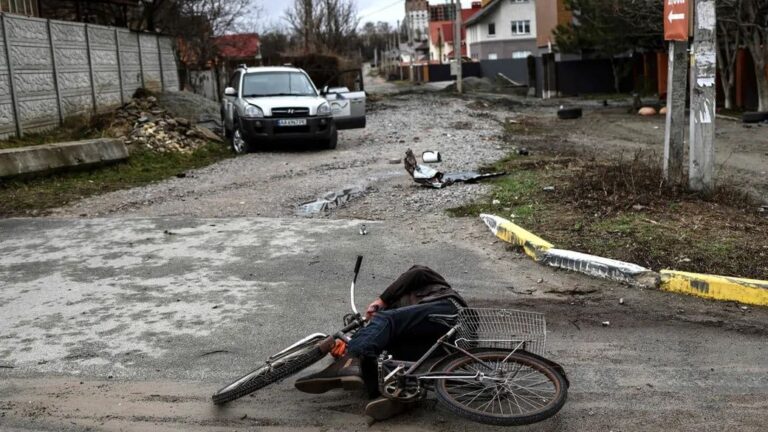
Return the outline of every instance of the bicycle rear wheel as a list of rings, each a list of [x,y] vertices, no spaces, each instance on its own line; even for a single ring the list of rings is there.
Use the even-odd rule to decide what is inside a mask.
[[[266,364],[217,391],[212,397],[214,404],[219,405],[229,402],[251,393],[270,384],[284,379],[314,364],[326,355],[317,346],[317,342],[313,341],[285,357],[278,359],[270,364]]]
[[[474,375],[479,372],[485,375],[483,379],[442,379],[437,381],[435,387],[438,400],[454,413],[474,421],[487,424],[507,426],[531,424],[553,416],[563,407],[567,397],[567,383],[560,373],[547,363],[522,353],[515,353],[511,355],[507,352],[494,350],[472,352],[482,363],[470,356],[462,356],[446,364],[441,372]]]

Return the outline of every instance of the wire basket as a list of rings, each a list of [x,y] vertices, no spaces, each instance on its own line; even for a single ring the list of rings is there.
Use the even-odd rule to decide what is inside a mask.
[[[458,327],[455,341],[456,345],[464,349],[478,347],[516,350],[523,349],[538,355],[543,355],[545,351],[546,335],[546,324],[544,315],[540,313],[506,309],[491,309],[461,308],[458,315]]]

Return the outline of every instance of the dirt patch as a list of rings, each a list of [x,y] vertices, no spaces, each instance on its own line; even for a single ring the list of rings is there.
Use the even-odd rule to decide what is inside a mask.
[[[558,247],[636,263],[655,270],[668,269],[768,279],[768,218],[738,185],[725,183],[718,186],[712,195],[705,196],[663,182],[659,157],[651,153],[637,152],[615,158],[601,158],[571,149],[551,135],[544,144],[539,134],[530,135],[524,130],[538,127],[527,120],[505,126],[505,138],[518,146],[514,153],[485,169],[507,171],[513,173],[496,181],[491,195],[470,205],[451,210],[454,215],[476,215],[482,212],[493,213],[510,219],[550,241]],[[531,156],[518,155],[522,146],[531,149]]]

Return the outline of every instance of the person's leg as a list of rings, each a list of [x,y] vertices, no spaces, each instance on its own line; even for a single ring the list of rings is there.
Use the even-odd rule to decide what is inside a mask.
[[[423,341],[425,350],[448,330],[444,325],[432,322],[428,319],[430,314],[454,314],[457,310],[455,305],[447,299],[390,310],[382,311],[376,314],[370,324],[356,333],[352,338],[348,346],[347,352],[354,356],[376,356],[386,349],[405,339]]]

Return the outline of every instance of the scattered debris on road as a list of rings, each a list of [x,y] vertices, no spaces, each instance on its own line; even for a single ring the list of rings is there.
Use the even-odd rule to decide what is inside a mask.
[[[412,150],[408,148],[404,161],[404,165],[407,172],[411,175],[415,182],[425,186],[428,186],[439,189],[457,182],[465,182],[470,183],[484,179],[506,175],[506,172],[480,173],[475,171],[471,171],[445,174],[430,167],[418,164]]]
[[[365,224],[361,224],[359,228],[359,234],[362,235],[367,235],[368,233],[367,228]]]
[[[435,163],[440,162],[442,161],[441,154],[437,151],[426,151],[422,153],[422,161],[425,163]]]
[[[619,304],[622,305],[624,305],[624,298],[620,298],[619,300]]]
[[[604,321],[601,323],[603,327],[607,327],[610,326],[610,321]]]
[[[332,191],[313,201],[300,204],[296,211],[297,216],[310,217],[339,207],[345,204],[351,199],[362,195],[366,192],[365,188],[358,186],[353,186],[337,191]]]
[[[547,186],[543,188],[543,191],[548,192],[553,192],[555,191],[555,187],[553,186]]]

